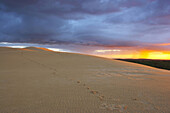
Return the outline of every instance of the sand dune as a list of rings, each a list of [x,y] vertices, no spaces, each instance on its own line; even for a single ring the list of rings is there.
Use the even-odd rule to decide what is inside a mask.
[[[0,49],[0,113],[114,113],[118,113],[120,112],[125,113],[129,112],[130,113],[166,113],[170,112],[170,71],[153,68],[146,66],[126,62],[122,61],[112,60],[96,57],[84,55],[67,53],[55,52],[44,50],[40,48],[34,48],[32,47],[24,49],[1,48]]]

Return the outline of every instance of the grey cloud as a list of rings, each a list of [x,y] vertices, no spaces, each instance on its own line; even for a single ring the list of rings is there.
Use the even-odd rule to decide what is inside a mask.
[[[70,43],[86,45],[111,46],[137,46],[141,44],[135,42],[139,42],[146,41],[152,42],[155,37],[151,32],[160,31],[160,37],[165,38],[162,40],[167,40],[168,31],[163,31],[157,29],[153,29],[149,26],[156,25],[169,24],[170,17],[168,16],[170,11],[169,2],[168,0],[108,0],[0,0],[0,41],[30,42],[39,43]],[[146,30],[151,29],[150,33]],[[166,26],[166,28],[170,28],[170,26]],[[161,34],[162,31],[164,34]],[[150,39],[146,38],[150,37]],[[161,28],[164,29],[165,27]]]
[[[153,24],[169,24],[169,16],[167,15],[170,15],[170,6],[167,4],[170,4],[170,1],[166,0],[151,0],[146,2],[145,0],[144,0],[145,4],[129,8],[125,8],[123,11],[115,13],[115,14],[108,15],[108,16],[105,21],[113,23],[136,23]]]

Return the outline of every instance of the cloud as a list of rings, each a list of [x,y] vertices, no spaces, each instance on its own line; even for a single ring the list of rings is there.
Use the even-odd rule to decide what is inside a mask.
[[[23,42],[39,43],[60,44],[72,44],[93,46],[114,47],[134,47],[143,46],[143,43],[166,43],[169,39],[169,28],[170,30],[169,19],[170,11],[169,0],[119,0],[56,0],[29,0],[25,1],[21,0],[0,0],[0,41]]]

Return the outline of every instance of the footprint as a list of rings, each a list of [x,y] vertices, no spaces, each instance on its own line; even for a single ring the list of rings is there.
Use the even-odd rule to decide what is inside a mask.
[[[124,112],[124,110],[125,110],[129,107],[127,105],[121,104],[120,105],[116,104],[108,104],[104,103],[100,105],[102,106],[99,108],[104,109],[111,111],[115,111]]]
[[[96,91],[93,90],[89,92],[93,93],[91,94],[98,94],[100,92]]]
[[[132,100],[137,101],[138,99],[137,98],[133,98]]]
[[[79,81],[77,81],[77,83],[82,83]]]
[[[51,73],[54,75],[56,75],[56,72]]]
[[[104,96],[98,96],[98,98],[102,101],[104,98]]]

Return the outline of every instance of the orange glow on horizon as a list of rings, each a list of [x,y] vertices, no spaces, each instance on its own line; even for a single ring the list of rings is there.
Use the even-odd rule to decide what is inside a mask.
[[[130,50],[129,51],[128,53],[122,53],[124,52],[119,53],[107,54],[108,53],[104,54],[98,54],[97,56],[105,57],[109,58],[113,58],[120,59],[118,58],[127,59],[155,59],[166,60],[170,60],[170,51],[166,51],[150,50],[143,50],[139,51],[141,50],[135,52]]]
[[[139,53],[141,53],[140,56],[140,58],[149,59],[170,59],[170,51],[162,51],[148,50],[143,50]]]

